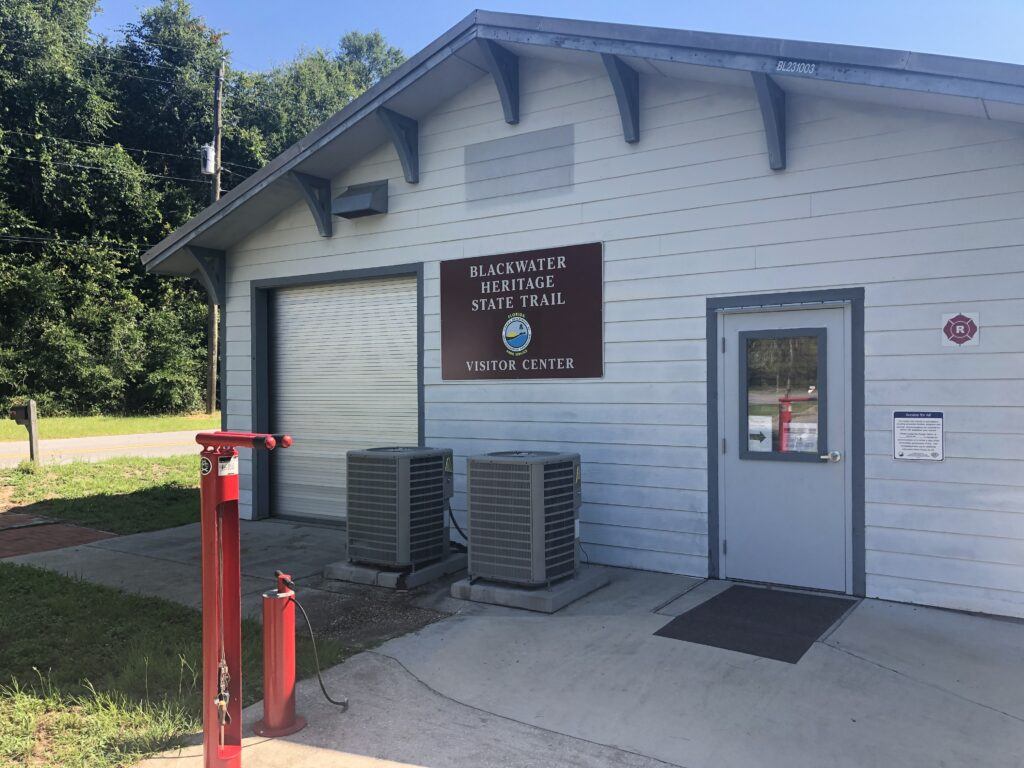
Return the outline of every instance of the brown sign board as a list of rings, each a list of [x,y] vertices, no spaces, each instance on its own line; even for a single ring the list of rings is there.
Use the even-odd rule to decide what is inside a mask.
[[[600,243],[578,245],[441,262],[440,266],[442,380],[578,378],[600,378],[603,374],[603,286],[602,247]]]

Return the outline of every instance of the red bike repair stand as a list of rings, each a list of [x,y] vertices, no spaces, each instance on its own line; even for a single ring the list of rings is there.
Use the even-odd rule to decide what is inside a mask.
[[[197,434],[196,440],[203,448],[200,457],[202,565],[203,689],[204,768],[241,768],[241,615],[239,517],[238,447],[271,450],[278,446],[285,448],[292,444],[290,436],[234,432],[207,432]]]

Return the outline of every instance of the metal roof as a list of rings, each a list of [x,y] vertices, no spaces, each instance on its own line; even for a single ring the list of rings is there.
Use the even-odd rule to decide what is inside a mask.
[[[374,113],[384,105],[417,119],[489,71],[478,45],[468,45],[477,39],[492,41],[520,55],[616,56],[643,73],[679,77],[716,71],[726,78],[744,75],[750,88],[750,73],[768,74],[783,90],[871,100],[993,119],[1024,122],[1024,66],[903,51],[543,17],[476,10],[290,148],[141,255],[148,271],[187,275],[196,270],[195,250],[223,250],[301,197],[301,191],[288,172],[294,171],[332,178],[387,138]]]

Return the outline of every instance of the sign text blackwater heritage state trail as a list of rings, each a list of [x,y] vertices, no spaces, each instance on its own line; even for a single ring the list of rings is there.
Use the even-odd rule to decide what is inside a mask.
[[[477,379],[600,378],[603,374],[602,275],[602,244],[588,244],[441,262],[440,269],[442,379],[446,380]]]

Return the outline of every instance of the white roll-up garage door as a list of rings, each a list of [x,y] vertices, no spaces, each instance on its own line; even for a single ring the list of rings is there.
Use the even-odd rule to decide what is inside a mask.
[[[294,446],[271,454],[271,513],[275,515],[345,519],[346,453],[349,449],[391,445],[416,445],[418,441],[418,384],[417,283],[414,276],[353,281],[280,289],[272,296],[270,314],[270,416],[273,432],[293,435]]]

